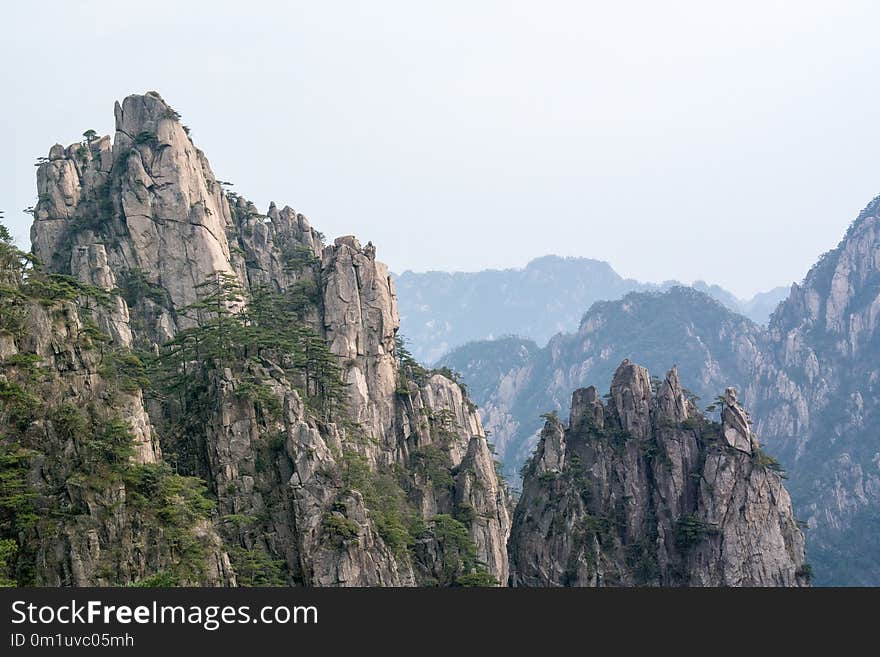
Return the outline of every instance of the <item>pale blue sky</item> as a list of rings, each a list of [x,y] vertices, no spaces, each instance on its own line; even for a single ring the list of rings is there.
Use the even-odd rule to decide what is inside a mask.
[[[35,201],[34,160],[56,142],[74,142],[85,129],[113,130],[113,100],[155,88],[181,113],[218,176],[264,208],[270,200],[294,206],[330,237],[352,232],[377,244],[380,257],[396,271],[517,266],[546,253],[607,259],[621,274],[645,280],[704,278],[742,295],[800,279],[819,254],[835,245],[853,217],[880,189],[879,3],[865,2],[457,2],[257,2],[51,2],[3,2],[0,11],[3,101],[0,112],[8,143],[0,163],[0,208],[24,245],[30,218],[18,211]]]

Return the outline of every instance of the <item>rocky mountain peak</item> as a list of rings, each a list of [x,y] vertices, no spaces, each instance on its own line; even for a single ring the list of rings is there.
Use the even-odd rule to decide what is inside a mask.
[[[824,582],[874,584],[880,581],[880,567],[860,555],[870,554],[878,534],[871,529],[880,517],[880,454],[873,429],[880,415],[875,392],[880,373],[877,345],[880,334],[880,195],[859,213],[836,248],[824,253],[772,316],[769,326],[769,359],[773,359],[788,380],[771,373],[763,378],[755,422],[764,441],[789,468],[792,493],[810,529],[811,552]]]
[[[689,401],[680,381],[677,368],[674,366],[667,374],[664,380],[659,386],[657,392],[657,405],[660,416],[674,422],[683,422],[693,414],[693,404]]]
[[[598,390],[594,385],[589,387],[576,389],[572,396],[569,425],[574,427],[584,422],[588,422],[600,428],[603,426],[605,413],[603,404],[599,397]]]
[[[732,439],[751,439],[746,416],[731,390],[725,393],[721,424],[706,419],[688,399],[674,367],[653,393],[649,371],[627,360],[616,369],[607,406],[597,397],[595,388],[580,389],[573,394],[571,424],[566,429],[552,416],[545,424],[535,455],[524,467],[523,491],[516,508],[510,540],[511,581],[514,585],[543,586],[683,585],[698,586],[795,586],[809,583],[809,568],[804,565],[804,541],[792,512],[791,503],[774,462],[749,448],[757,443],[731,444]]]
[[[115,106],[116,130],[112,145],[107,137],[87,140],[64,149],[54,146],[49,161],[38,167],[38,200],[31,235],[35,255],[57,272],[74,275],[90,283],[122,288],[130,276],[146,276],[145,282],[168,293],[163,303],[155,302],[141,337],[159,343],[173,336],[179,328],[192,325],[192,320],[175,312],[200,301],[196,287],[219,272],[240,278],[243,273],[234,266],[227,233],[233,229],[233,217],[227,195],[212,173],[206,158],[192,143],[179,120],[179,116],[156,92],[129,96]]]
[[[121,104],[117,101],[114,106],[115,127],[116,133],[115,144],[121,150],[133,144],[139,135],[143,133],[159,136],[160,131],[164,133],[165,139],[160,138],[160,143],[171,143],[178,123],[178,115],[164,100],[156,91],[149,91],[142,95],[131,95],[125,98]]]
[[[800,285],[794,285],[789,296],[771,318],[770,328],[781,339],[788,337],[789,358],[796,358],[794,350],[799,348],[797,344],[792,344],[792,324],[814,327],[840,340],[837,347],[842,355],[853,356],[861,344],[870,339],[877,327],[875,295],[866,295],[865,291],[875,289],[880,275],[880,257],[877,245],[880,240],[880,195],[869,203],[852,223],[838,246],[822,255],[806,276]]]
[[[115,106],[116,131],[112,139],[87,132],[82,142],[55,147],[37,169],[38,198],[32,229],[33,248],[54,295],[61,284],[69,304],[54,310],[68,318],[62,333],[92,336],[70,352],[90,354],[84,376],[54,387],[44,409],[26,420],[56,433],[59,408],[88,399],[111,379],[124,389],[111,422],[121,443],[131,441],[138,460],[120,462],[115,480],[83,479],[98,488],[88,493],[89,513],[31,537],[21,548],[22,559],[49,551],[53,542],[68,545],[68,554],[31,570],[36,583],[66,581],[69,569],[78,568],[77,584],[125,584],[160,576],[191,584],[408,585],[498,584],[507,580],[508,492],[497,473],[476,409],[459,384],[416,363],[398,348],[399,319],[394,285],[373,244],[345,235],[328,245],[302,214],[272,202],[265,214],[216,177],[174,109],[155,92],[129,96]],[[192,490],[203,485],[217,502],[197,501],[200,541],[181,528],[180,539],[199,543],[185,569],[169,563],[166,554],[143,554],[119,547],[119,533],[136,534],[152,507],[125,507],[113,523],[100,521],[114,500],[106,488],[141,501],[144,462],[161,470],[171,486],[182,486],[163,459],[167,456]],[[31,467],[64,479],[65,446],[25,432],[22,447],[41,455]],[[0,341],[2,352],[26,360],[51,358],[48,348],[27,342],[27,331],[53,332],[36,314],[10,344]],[[0,403],[0,434],[13,418]],[[39,381],[25,378],[20,383],[36,396]],[[50,499],[61,508],[69,503],[64,492]],[[96,523],[101,529],[94,537],[86,529]],[[57,303],[34,296],[34,305]]]
[[[619,417],[622,428],[633,435],[640,438],[646,437],[650,429],[650,411],[652,396],[652,389],[650,377],[648,370],[625,359],[615,372],[611,385],[611,401],[612,407]]]
[[[750,428],[751,422],[747,414],[737,401],[736,390],[729,386],[725,391],[723,399],[722,418],[722,431],[726,441],[732,447],[751,455],[753,447],[758,447],[757,440]]]

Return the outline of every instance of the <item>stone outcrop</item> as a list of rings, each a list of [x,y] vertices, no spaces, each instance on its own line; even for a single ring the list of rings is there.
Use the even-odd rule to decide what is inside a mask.
[[[394,417],[395,391],[397,376],[395,352],[395,337],[399,324],[393,283],[384,264],[375,260],[375,250],[371,244],[363,248],[354,236],[337,238],[333,247],[326,248],[322,255],[323,302],[324,314],[323,326],[331,351],[346,363],[347,379],[351,393],[351,410],[354,420],[367,427],[374,436],[389,435]]]
[[[735,388],[727,388],[723,397],[722,410],[722,432],[725,440],[729,446],[748,454],[752,453],[753,444],[757,448],[757,442],[750,428],[750,421],[747,415],[737,401]]]
[[[809,584],[809,569],[804,566],[804,538],[793,516],[790,500],[774,463],[761,453],[732,389],[725,394],[720,424],[706,420],[682,388],[675,367],[653,387],[647,370],[625,360],[615,373],[607,403],[603,403],[594,387],[575,391],[568,428],[555,416],[548,417],[535,453],[525,468],[522,495],[517,505],[510,539],[511,583],[516,586],[800,586]]]
[[[158,437],[144,406],[141,389],[120,384],[114,353],[105,351],[93,339],[77,305],[69,301],[54,303],[25,302],[19,309],[19,331],[4,322],[0,334],[0,449],[4,457],[4,468],[10,468],[21,451],[29,455],[30,469],[26,472],[27,490],[22,499],[33,519],[16,518],[23,560],[19,568],[33,568],[33,584],[40,586],[84,586],[129,584],[143,580],[172,566],[177,558],[168,548],[170,527],[158,521],[131,499],[133,494],[124,478],[101,461],[92,461],[96,439],[110,440],[109,433],[119,422],[131,438],[131,451],[126,457],[134,468],[156,466],[163,459]],[[209,522],[200,519],[191,527],[193,548],[202,551],[201,570],[180,584],[235,585],[236,578],[220,538]]]
[[[407,378],[401,370],[395,338],[400,323],[393,284],[373,245],[345,235],[329,246],[301,213],[271,204],[265,215],[215,177],[204,154],[194,146],[177,113],[154,91],[116,103],[116,134],[64,147],[56,144],[37,172],[39,197],[31,233],[34,252],[47,271],[72,277],[106,292],[107,300],[90,313],[114,349],[159,353],[163,344],[198,325],[205,315],[203,283],[214,281],[238,288],[241,295],[224,301],[227,312],[241,313],[247,296],[266,288],[301,300],[301,323],[328,347],[343,375],[345,410],[317,414],[303,396],[303,381],[268,355],[212,370],[198,385],[205,386],[193,416],[185,418],[160,390],[138,397],[129,416],[140,432],[139,443],[155,445],[154,459],[163,458],[155,436],[161,434],[182,473],[203,479],[217,499],[217,508],[204,531],[211,534],[216,558],[225,570],[199,583],[235,583],[235,569],[253,569],[253,561],[281,574],[271,583],[368,586],[436,583],[444,565],[430,561],[448,557],[453,547],[434,531],[437,523],[461,527],[468,539],[457,547],[472,572],[461,572],[462,581],[507,581],[506,543],[510,528],[508,492],[496,471],[477,412],[457,383],[434,372]],[[88,573],[70,583],[83,584],[104,582]],[[88,559],[79,547],[72,546],[72,561]]]

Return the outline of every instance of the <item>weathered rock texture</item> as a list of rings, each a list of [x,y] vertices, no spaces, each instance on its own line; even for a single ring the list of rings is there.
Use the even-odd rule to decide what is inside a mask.
[[[276,583],[311,585],[403,585],[471,582],[482,571],[499,582],[507,581],[508,495],[494,467],[477,412],[457,383],[431,372],[408,379],[401,370],[394,337],[400,324],[393,284],[373,245],[347,236],[327,246],[301,213],[271,205],[266,215],[218,181],[176,114],[156,92],[129,97],[116,106],[116,134],[67,147],[55,145],[37,173],[39,197],[32,232],[33,252],[49,269],[105,290],[111,301],[93,311],[94,320],[116,348],[158,353],[161,345],[199,324],[203,282],[231,279],[246,293],[265,288],[308,299],[302,322],[327,345],[341,367],[347,390],[345,408],[329,416],[311,411],[303,398],[303,383],[265,355],[210,373],[198,412],[185,427],[159,390],[145,406],[138,390],[127,417],[139,428],[143,452],[156,443],[156,429],[184,472],[205,479],[218,501],[212,524],[238,571],[269,562],[280,574]],[[38,576],[47,581],[83,584],[103,581],[87,574],[74,581],[60,577],[59,568],[46,563]],[[435,529],[463,526],[467,539],[451,545]],[[403,510],[392,519],[375,501],[394,498]],[[70,561],[89,559],[78,546],[70,546]],[[230,312],[241,312],[244,302],[225,301]],[[248,396],[256,381],[262,397]]]
[[[808,551],[819,582],[830,585],[880,585],[880,444],[876,427],[880,421],[880,398],[877,387],[880,375],[880,203],[878,196],[857,217],[838,246],[822,256],[800,285],[793,285],[789,295],[769,321],[770,356],[786,377],[764,376],[759,382],[760,395],[756,401],[756,428],[789,469],[790,486],[799,516],[808,523]]]
[[[220,538],[207,520],[189,517],[186,528],[156,517],[152,510],[132,499],[131,491],[109,448],[120,426],[132,443],[124,457],[136,473],[161,463],[161,450],[156,432],[144,408],[141,389],[120,383],[115,352],[107,350],[93,336],[83,310],[71,301],[51,301],[45,298],[40,302],[19,299],[14,306],[3,305],[7,313],[0,329],[0,451],[3,457],[3,521],[16,506],[24,507],[11,522],[19,533],[21,560],[19,570],[29,569],[28,583],[43,586],[80,586],[132,584],[172,567],[179,560],[172,547],[185,541],[200,554],[199,573],[186,573],[179,583],[214,585],[235,585],[235,576]],[[26,453],[31,467],[17,471],[27,481],[24,489],[13,488],[18,454]],[[178,510],[174,501],[164,510]],[[172,537],[170,531],[186,534]]]
[[[566,429],[555,416],[548,417],[536,452],[524,469],[523,492],[516,509],[510,541],[511,583],[517,586],[800,586],[809,584],[809,572],[804,565],[804,541],[793,515],[789,497],[771,459],[762,454],[746,414],[730,388],[723,398],[720,425],[706,420],[682,388],[675,367],[654,386],[647,370],[625,360],[616,370],[606,404],[593,387],[577,390],[572,397],[570,422]]]

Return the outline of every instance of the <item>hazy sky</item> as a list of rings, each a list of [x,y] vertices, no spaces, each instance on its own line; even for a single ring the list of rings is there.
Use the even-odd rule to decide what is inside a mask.
[[[394,270],[465,270],[517,266],[546,253],[604,258],[623,275],[648,280],[704,278],[742,295],[800,279],[819,254],[835,246],[855,214],[880,190],[880,2],[479,2],[289,2],[132,2],[5,2],[0,5],[1,121],[8,139],[0,165],[0,208],[25,246],[30,217],[19,212],[36,199],[33,161],[56,142],[72,143],[88,128],[112,133],[114,100],[155,88],[180,113],[217,174],[264,209],[271,199],[301,211],[329,237],[352,233],[377,244],[379,256]]]

